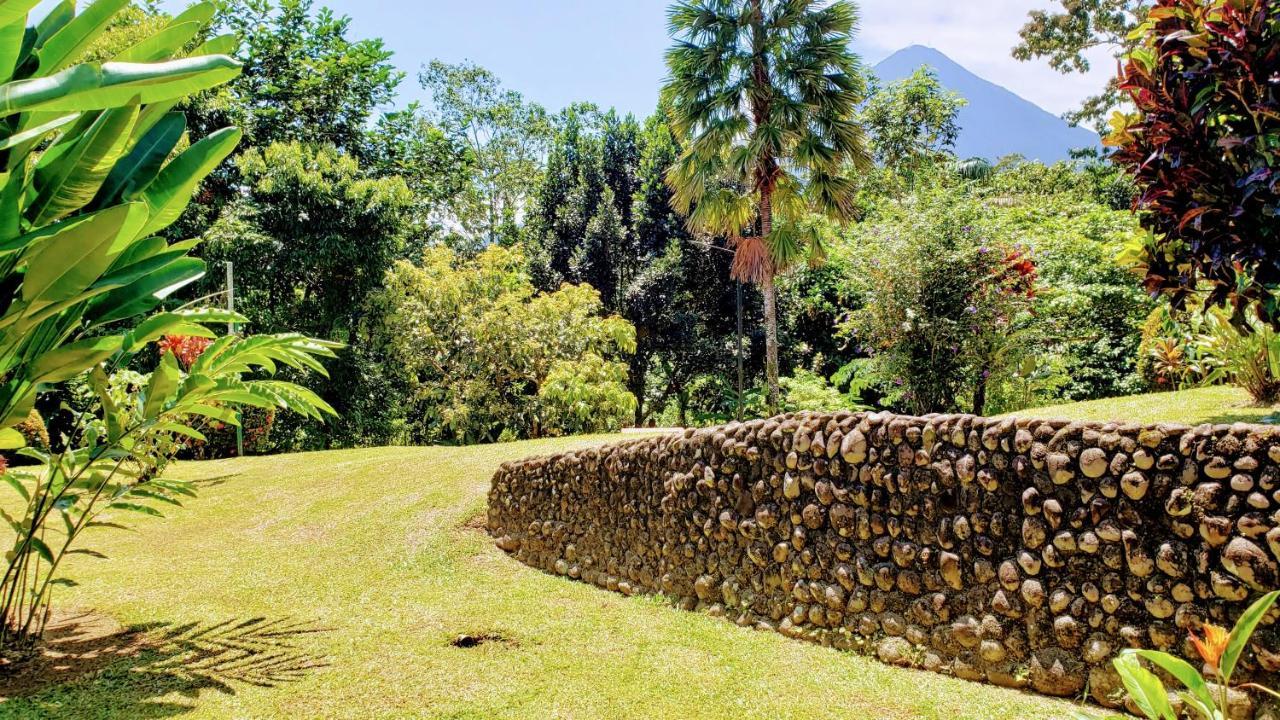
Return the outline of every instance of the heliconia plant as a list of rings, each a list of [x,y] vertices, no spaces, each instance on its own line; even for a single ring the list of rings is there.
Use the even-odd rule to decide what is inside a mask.
[[[335,344],[293,335],[218,338],[184,369],[169,350],[144,385],[122,402],[109,389],[109,376],[163,337],[216,338],[211,326],[245,321],[234,313],[207,309],[155,312],[168,297],[205,274],[204,262],[189,255],[196,241],[169,242],[158,234],[180,217],[200,182],[234,150],[242,133],[229,127],[188,143],[185,116],[173,109],[185,98],[231,80],[240,72],[234,36],[204,38],[216,7],[208,2],[194,5],[104,62],[80,62],[130,0],[95,0],[78,13],[72,0],[57,3],[40,21],[28,23],[28,15],[40,0],[0,0],[0,451],[17,452],[41,463],[36,470],[0,466],[0,478],[20,496],[21,506],[6,504],[0,515],[15,535],[0,582],[0,652],[31,647],[49,618],[52,588],[72,582],[60,575],[62,561],[73,554],[98,555],[74,545],[87,530],[118,526],[121,513],[160,514],[154,504],[176,504],[191,488],[147,472],[146,456],[163,437],[202,437],[192,423],[204,417],[235,425],[237,405],[288,409],[315,418],[334,411],[317,396],[299,385],[269,379],[280,365],[324,373],[320,358],[332,357]],[[53,450],[28,447],[16,426],[28,417],[40,393],[85,375],[99,402]]]
[[[1211,685],[1197,668],[1182,658],[1160,651],[1133,649],[1123,650],[1113,662],[1128,695],[1141,713],[1151,720],[1178,720],[1179,715],[1171,703],[1164,683],[1155,673],[1143,666],[1142,659],[1158,667],[1177,680],[1185,689],[1177,694],[1192,717],[1207,720],[1224,720],[1229,717],[1228,697],[1232,679],[1253,634],[1280,596],[1280,590],[1263,596],[1246,609],[1232,630],[1205,623],[1199,636],[1191,632],[1190,641],[1215,677],[1216,685]],[[1236,688],[1259,691],[1280,699],[1280,694],[1271,689],[1255,683],[1243,683]]]

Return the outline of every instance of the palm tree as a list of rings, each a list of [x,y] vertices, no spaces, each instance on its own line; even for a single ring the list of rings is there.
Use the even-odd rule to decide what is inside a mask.
[[[760,286],[764,299],[768,400],[771,411],[778,408],[778,351],[775,277],[802,260],[821,261],[821,237],[814,223],[806,221],[816,212],[844,221],[852,216],[856,188],[847,171],[871,167],[863,131],[853,117],[866,92],[858,58],[849,50],[857,19],[856,7],[846,0],[682,0],[669,9],[669,26],[676,43],[666,52],[670,75],[663,90],[663,100],[684,150],[668,174],[676,207],[696,230],[728,237],[735,251],[734,276]]]

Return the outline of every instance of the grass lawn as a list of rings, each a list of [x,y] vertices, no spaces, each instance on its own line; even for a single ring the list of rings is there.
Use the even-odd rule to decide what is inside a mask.
[[[866,658],[740,628],[707,616],[675,610],[655,599],[624,597],[526,568],[499,552],[480,528],[489,478],[501,461],[599,443],[598,438],[532,442],[489,447],[364,450],[179,465],[177,475],[202,482],[200,497],[163,520],[144,519],[136,532],[102,534],[88,544],[112,556],[107,562],[76,556],[70,574],[83,584],[57,597],[58,607],[77,611],[55,637],[54,681],[37,682],[0,704],[2,718],[741,718],[936,718],[948,720],[1069,717],[1072,704],[927,673],[891,668]],[[114,623],[148,628],[142,637],[114,634]],[[483,640],[471,648],[452,646],[460,634]]]
[[[1238,422],[1258,423],[1268,416],[1280,412],[1280,406],[1256,406],[1244,390],[1232,387],[1212,387],[1176,392],[1160,393],[1093,401],[1016,412],[1009,415],[1054,419],[1100,421],[1121,421],[1145,423],[1181,423],[1193,426],[1206,423],[1227,424]]]

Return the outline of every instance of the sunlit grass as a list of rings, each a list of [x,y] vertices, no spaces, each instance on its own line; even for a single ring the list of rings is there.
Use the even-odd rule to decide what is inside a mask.
[[[1176,392],[1149,394],[1093,401],[1021,411],[1009,415],[1042,418],[1106,422],[1115,421],[1146,423],[1180,423],[1190,425],[1209,424],[1228,424],[1238,422],[1259,423],[1280,410],[1280,406],[1256,406],[1246,392],[1236,387],[1212,387]]]
[[[485,447],[362,450],[179,465],[177,475],[202,482],[200,497],[164,520],[145,520],[136,533],[103,533],[88,543],[112,556],[107,562],[77,557],[70,571],[83,585],[58,597],[59,606],[96,609],[126,624],[163,624],[155,651],[113,663],[95,675],[0,704],[0,718],[322,718],[935,718],[942,720],[1068,717],[1071,704],[932,674],[891,668],[873,660],[738,627],[704,615],[678,611],[653,598],[628,598],[529,569],[501,553],[475,524],[483,509],[490,476],[502,460],[584,446],[600,440],[569,439]],[[241,639],[238,624],[258,617],[318,631]],[[467,650],[450,645],[461,634],[496,636],[492,641]]]

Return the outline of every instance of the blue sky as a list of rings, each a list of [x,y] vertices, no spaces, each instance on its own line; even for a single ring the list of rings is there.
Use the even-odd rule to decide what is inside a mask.
[[[352,18],[353,35],[382,37],[396,54],[395,63],[409,74],[400,90],[405,99],[422,98],[416,79],[418,67],[434,58],[456,63],[467,58],[494,71],[510,87],[555,111],[571,102],[585,100],[643,115],[653,110],[664,73],[662,54],[668,43],[665,13],[667,0],[329,0],[316,1]],[[935,47],[972,71],[1058,114],[1073,108],[1083,98],[1101,88],[1115,64],[1102,52],[1091,76],[1061,76],[1040,63],[1018,63],[1008,53],[1017,40],[1017,32],[1030,9],[1052,5],[1047,0],[861,0],[862,30],[855,47],[868,63],[874,63],[896,50],[915,43]],[[190,0],[163,0],[167,10],[182,9]]]

